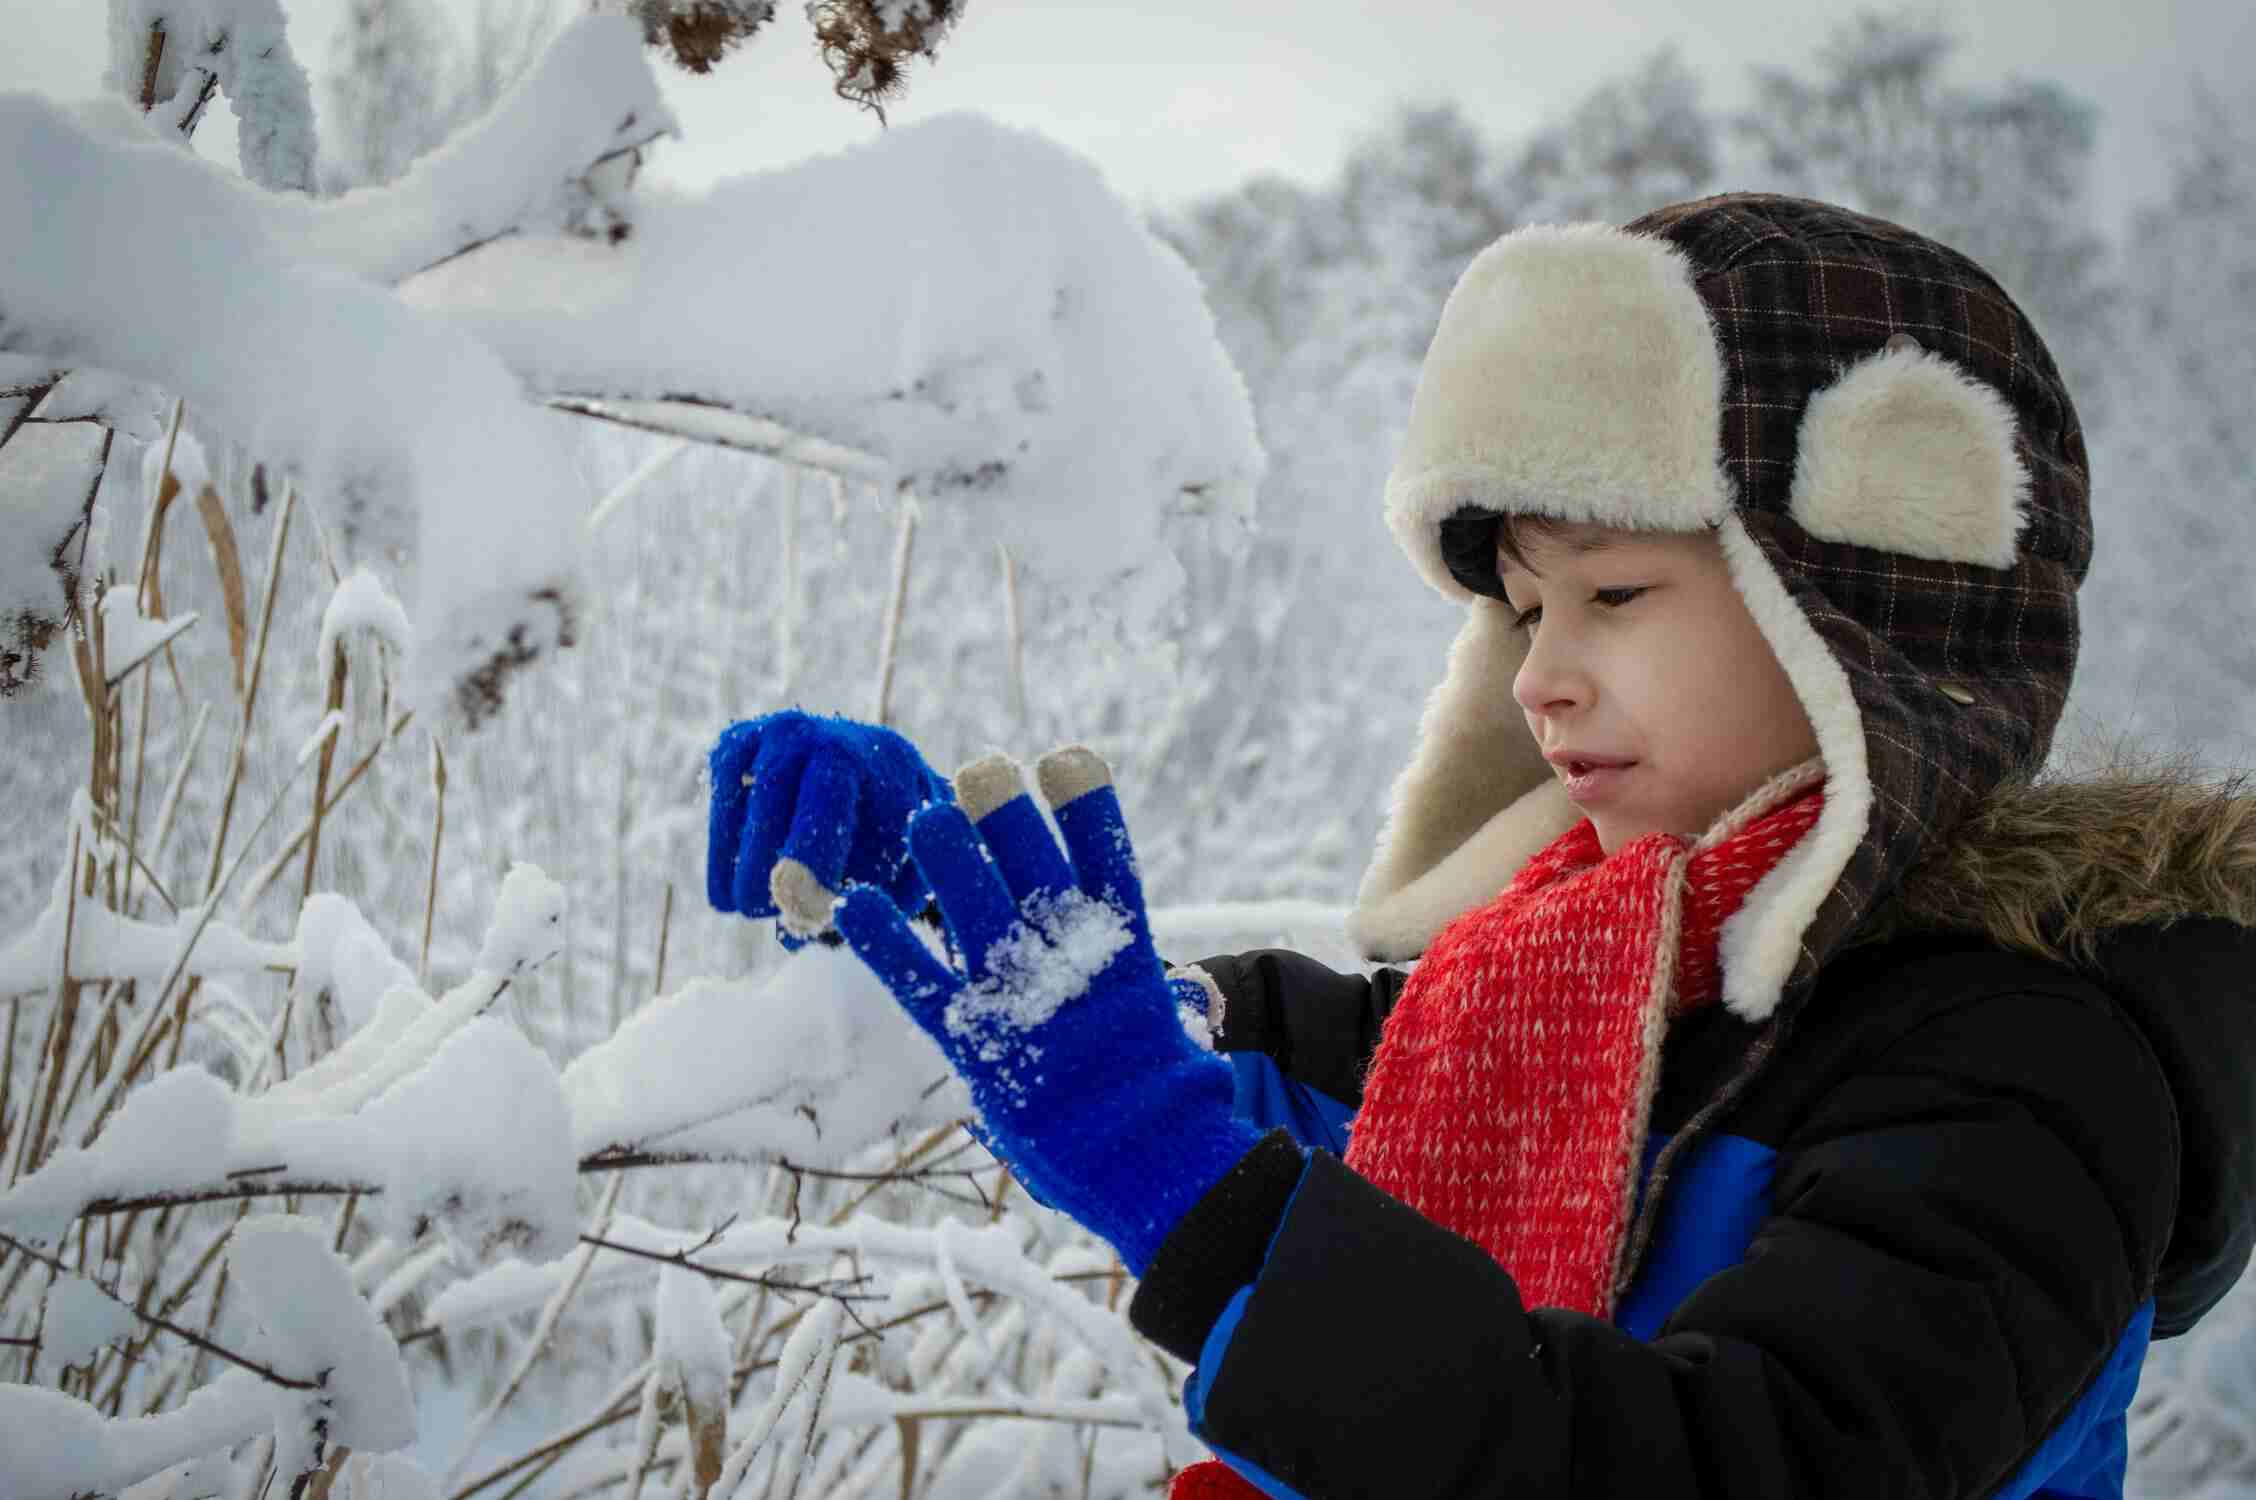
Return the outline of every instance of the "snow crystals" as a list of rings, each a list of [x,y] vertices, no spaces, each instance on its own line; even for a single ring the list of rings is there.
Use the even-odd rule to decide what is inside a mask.
[[[962,991],[945,1009],[945,1026],[954,1037],[980,1039],[982,1061],[1002,1061],[1014,1045],[1010,1036],[1042,1025],[1068,1002],[1085,994],[1090,983],[1132,939],[1127,918],[1118,908],[1069,891],[993,946],[988,961],[990,976]]]

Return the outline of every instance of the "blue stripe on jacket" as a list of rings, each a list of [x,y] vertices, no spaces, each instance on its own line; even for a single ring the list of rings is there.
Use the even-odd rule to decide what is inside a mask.
[[[1616,1311],[1615,1324],[1641,1341],[1652,1341],[1682,1300],[1710,1276],[1739,1262],[1770,1211],[1775,1152],[1747,1138],[1716,1133],[1701,1140],[1672,1171],[1672,1182],[1639,1274]],[[2154,1305],[2151,1299],[2137,1311],[2092,1385],[2009,1481],[1992,1493],[1991,1500],[2121,1500],[2127,1464],[2127,1415],[2150,1339]],[[1344,1157],[1355,1111],[1330,1095],[1286,1077],[1266,1053],[1226,1053],[1235,1071],[1235,1109],[1261,1129],[1285,1127],[1300,1145]],[[1183,1395],[1191,1429],[1224,1461],[1273,1500],[1308,1500],[1301,1493],[1252,1462],[1214,1444],[1203,1430],[1206,1401],[1253,1290],[1249,1284],[1234,1295],[1207,1338]],[[1656,1159],[1671,1137],[1654,1135],[1646,1142],[1638,1193],[1640,1205]]]

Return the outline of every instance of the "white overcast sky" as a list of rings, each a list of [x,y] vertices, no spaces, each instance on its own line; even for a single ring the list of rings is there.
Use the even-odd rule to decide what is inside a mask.
[[[1345,3],[1341,0],[1132,0],[970,0],[965,20],[935,65],[919,65],[907,98],[889,112],[896,125],[949,109],[973,108],[1040,131],[1093,157],[1116,189],[1140,205],[1166,204],[1229,186],[1262,169],[1320,182],[1352,141],[1402,100],[1454,99],[1498,138],[1508,139],[1548,119],[1590,87],[1670,41],[1707,82],[1712,102],[1738,104],[1748,64],[1806,65],[1827,31],[1857,8],[1848,0],[1578,0],[1574,3]],[[2116,230],[2126,209],[2155,195],[2169,132],[2182,128],[2188,81],[2198,74],[2227,98],[2246,97],[2256,46],[2256,6],[2236,0],[1973,0],[1936,10],[1963,40],[1953,77],[1966,83],[2018,75],[2056,80],[2102,108],[2092,190],[2106,228]],[[652,166],[661,177],[693,184],[838,148],[874,134],[875,119],[832,96],[798,0],[783,0],[769,29],[703,80],[661,69],[685,133]],[[74,96],[97,88],[106,36],[104,0],[0,0],[0,86]],[[342,0],[284,0],[295,51],[319,82]],[[232,117],[209,121],[198,147],[232,162]],[[473,0],[440,0],[457,13]]]

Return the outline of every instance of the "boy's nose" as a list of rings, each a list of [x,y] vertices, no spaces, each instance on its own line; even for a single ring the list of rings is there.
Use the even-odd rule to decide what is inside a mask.
[[[1525,712],[1532,714],[1556,713],[1587,705],[1589,694],[1587,674],[1570,661],[1564,661],[1556,648],[1546,649],[1539,636],[1514,678],[1513,696]]]

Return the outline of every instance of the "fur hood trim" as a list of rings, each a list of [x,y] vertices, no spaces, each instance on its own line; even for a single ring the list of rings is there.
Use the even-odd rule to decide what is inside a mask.
[[[2102,940],[2122,928],[2211,916],[2256,929],[2256,772],[2240,770],[2212,780],[2187,757],[2114,759],[2096,772],[2008,780],[1992,791],[1952,836],[1929,849],[1845,947],[1917,932],[1972,932],[2011,950],[2086,969],[2103,968]]]

